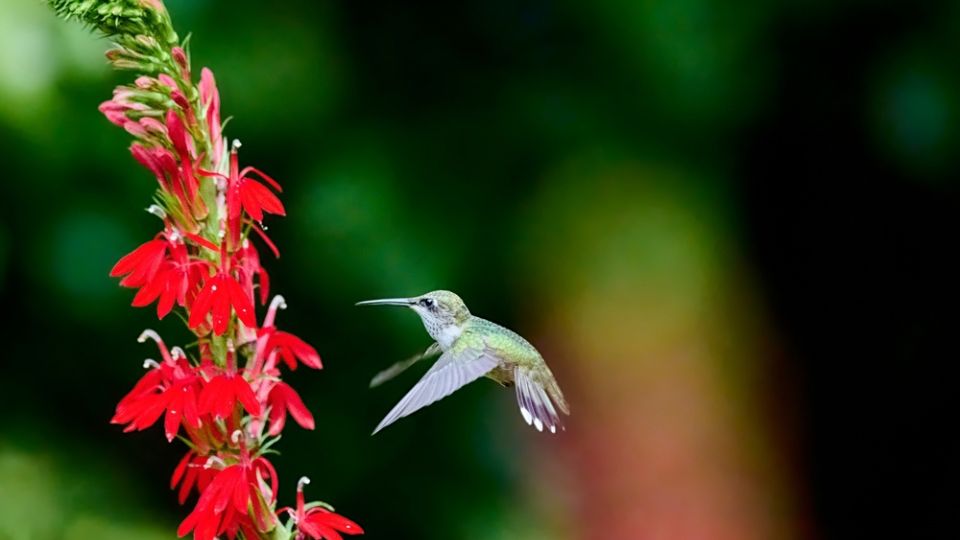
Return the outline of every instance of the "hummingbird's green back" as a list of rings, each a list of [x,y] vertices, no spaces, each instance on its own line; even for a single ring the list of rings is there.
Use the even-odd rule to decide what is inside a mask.
[[[543,362],[542,358],[536,349],[522,337],[514,332],[500,325],[473,315],[465,324],[461,336],[454,344],[454,348],[462,347],[485,348],[494,353],[502,362],[513,365],[533,365],[538,361]]]
[[[564,413],[569,414],[569,407],[550,369],[536,348],[520,335],[505,327],[479,317],[471,316],[464,326],[462,334],[454,343],[452,349],[456,351],[464,351],[468,349],[484,350],[500,359],[500,364],[486,376],[503,385],[515,384],[516,368],[521,369],[531,381],[546,390]]]

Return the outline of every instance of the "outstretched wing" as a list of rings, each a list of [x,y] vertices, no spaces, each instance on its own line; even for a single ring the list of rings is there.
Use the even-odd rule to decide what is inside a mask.
[[[372,433],[375,434],[397,420],[410,414],[447,396],[467,384],[485,375],[499,364],[498,359],[481,348],[465,348],[458,350],[447,350],[423,377],[387,415]]]
[[[398,362],[386,369],[376,374],[370,381],[369,386],[371,388],[378,386],[394,378],[416,363],[424,359],[429,358],[441,352],[439,344],[433,342],[424,352],[403,361]]]
[[[531,370],[518,366],[514,370],[516,395],[522,416],[528,425],[532,425],[539,431],[543,431],[544,425],[552,433],[556,433],[557,428],[563,429],[560,417],[544,386],[539,383]],[[568,414],[565,403],[561,401],[557,404]],[[554,382],[551,374],[549,382]]]

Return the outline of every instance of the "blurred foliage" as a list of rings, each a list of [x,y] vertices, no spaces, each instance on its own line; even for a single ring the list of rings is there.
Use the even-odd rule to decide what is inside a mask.
[[[767,431],[758,388],[771,385],[759,352],[772,341],[754,297],[768,286],[772,303],[809,294],[834,276],[815,273],[834,259],[817,252],[876,188],[896,200],[895,186],[922,184],[925,196],[956,201],[958,8],[954,3],[786,2],[493,0],[432,4],[371,0],[363,2],[168,0],[169,11],[181,36],[191,32],[192,61],[216,73],[230,136],[243,140],[243,158],[281,181],[289,217],[267,222],[283,257],[266,262],[275,289],[290,303],[278,322],[315,345],[325,360],[322,373],[298,371],[289,378],[316,415],[317,431],[289,429],[280,445],[281,504],[292,504],[297,477],[311,476],[311,492],[360,522],[372,538],[603,538],[603,524],[590,524],[576,479],[591,480],[581,464],[598,455],[570,443],[535,440],[518,419],[511,395],[479,383],[371,438],[368,432],[416,378],[412,375],[376,391],[366,390],[370,375],[428,344],[419,321],[409,313],[353,309],[355,300],[449,288],[461,294],[474,312],[515,329],[543,348],[572,397],[574,423],[605,420],[578,417],[577,397],[600,395],[612,378],[598,367],[622,369],[624,387],[660,357],[574,358],[557,349],[578,338],[591,351],[610,338],[632,337],[631,347],[701,338],[713,355],[694,368],[721,382],[708,386],[744,455],[789,522],[791,458],[770,459],[770,437],[795,442],[783,396],[770,397],[773,421],[789,426]],[[107,423],[116,402],[140,376],[142,359],[154,352],[134,342],[141,329],[154,326],[171,344],[186,338],[179,324],[130,307],[131,295],[106,276],[115,259],[155,232],[156,220],[145,212],[154,182],[128,155],[129,136],[103,120],[96,107],[126,75],[109,72],[101,55],[108,43],[58,19],[36,0],[0,0],[0,129],[6,206],[0,217],[0,293],[8,315],[3,326],[3,423],[17,426],[0,437],[0,539],[169,537],[183,510],[165,487],[182,448],[164,444],[157,430],[127,436]],[[834,502],[809,504],[818,515],[844,515],[846,500]],[[837,209],[823,227],[814,200]],[[558,335],[556,328],[595,328],[595,334]],[[622,389],[627,413],[644,397]],[[595,501],[628,510],[636,500]],[[860,239],[841,237],[835,256]],[[821,475],[812,495],[831,492]],[[808,307],[818,322],[825,305]]]

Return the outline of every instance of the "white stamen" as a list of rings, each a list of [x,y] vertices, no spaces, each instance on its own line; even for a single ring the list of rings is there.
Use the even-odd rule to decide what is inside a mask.
[[[212,468],[214,464],[218,465],[225,468],[226,464],[222,459],[216,456],[210,456],[207,460],[203,466],[204,469],[208,469]]]
[[[152,204],[145,210],[149,213],[156,216],[161,219],[165,219],[167,216],[166,212],[159,206],[155,204]]]
[[[231,435],[231,441],[235,444],[239,443],[239,441],[243,434],[241,430],[235,430]]]
[[[173,228],[169,234],[169,240],[172,242],[176,242],[180,241],[182,237],[180,233],[177,229]]]
[[[154,330],[150,329],[145,329],[137,339],[138,343],[144,343],[148,339],[152,339],[159,344],[162,344],[162,340],[158,334]]]
[[[143,368],[146,369],[155,369],[160,367],[159,363],[152,359],[145,359],[143,363]]]
[[[521,413],[526,423],[529,425],[532,423],[532,415],[525,407],[521,407]]]
[[[174,360],[181,358],[186,358],[186,355],[183,349],[178,346],[176,346],[171,349],[171,355]]]
[[[232,142],[232,149],[237,150],[235,149],[239,149],[242,146],[241,143],[238,139],[234,139]]]
[[[310,479],[306,476],[302,476],[298,481],[297,486],[297,490],[302,492],[303,486],[310,484]]]
[[[283,296],[277,294],[272,300],[268,310],[284,309],[283,310],[287,309],[287,305]]]

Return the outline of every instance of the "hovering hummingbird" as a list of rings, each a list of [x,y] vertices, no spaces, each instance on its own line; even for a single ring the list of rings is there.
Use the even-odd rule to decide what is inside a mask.
[[[374,434],[398,420],[449,395],[467,384],[485,376],[506,387],[514,386],[520,411],[525,421],[541,432],[545,427],[554,434],[562,426],[557,409],[569,416],[569,408],[552,373],[537,350],[523,338],[510,330],[471,314],[459,296],[449,291],[438,290],[417,297],[382,299],[359,302],[355,305],[392,305],[409,307],[419,315],[428,333],[435,341],[422,353],[408,360],[397,363],[376,375],[369,385],[374,387],[396,376],[417,362],[439,354],[440,358],[376,427]]]

